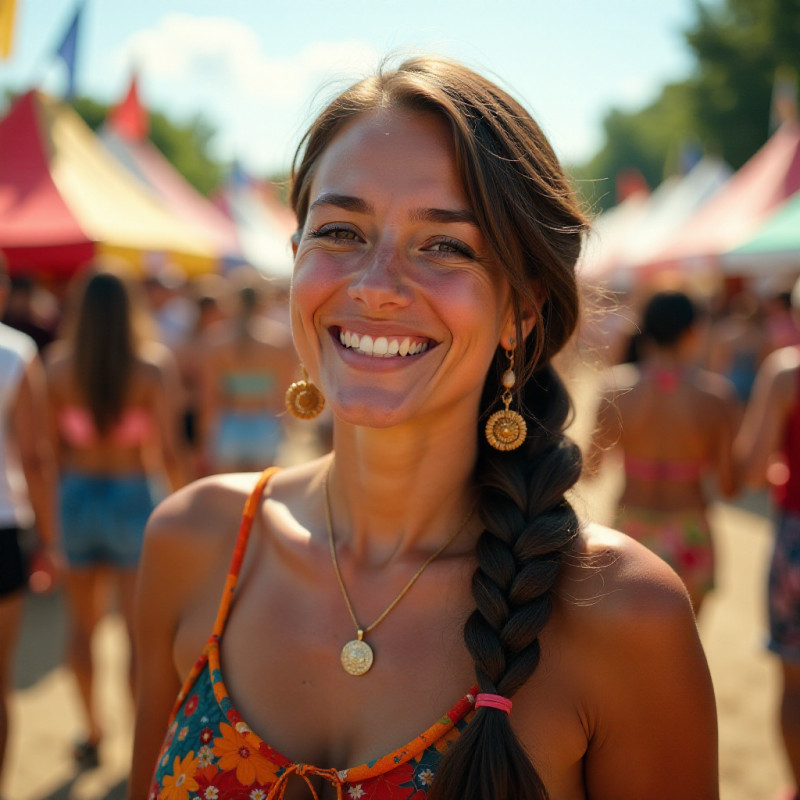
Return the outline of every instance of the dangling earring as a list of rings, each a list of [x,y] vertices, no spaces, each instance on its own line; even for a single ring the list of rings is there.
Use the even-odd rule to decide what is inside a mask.
[[[326,402],[320,390],[309,380],[305,368],[301,367],[302,377],[299,381],[293,382],[288,388],[285,395],[285,405],[290,414],[297,418],[306,420],[316,418],[322,411]]]
[[[509,408],[512,400],[511,390],[517,381],[513,368],[514,343],[512,339],[512,348],[506,351],[509,364],[502,377],[502,383],[505,390],[502,396],[504,409],[496,412],[489,417],[485,430],[485,435],[488,442],[493,448],[502,451],[510,451],[516,449],[522,445],[526,437],[527,427],[525,420],[521,414]]]

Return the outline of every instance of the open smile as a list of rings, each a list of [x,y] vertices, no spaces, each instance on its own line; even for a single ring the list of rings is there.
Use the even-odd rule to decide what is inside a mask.
[[[381,358],[403,358],[423,354],[430,348],[436,346],[437,342],[423,337],[405,335],[377,336],[340,327],[331,329],[332,336],[345,348],[370,357]]]

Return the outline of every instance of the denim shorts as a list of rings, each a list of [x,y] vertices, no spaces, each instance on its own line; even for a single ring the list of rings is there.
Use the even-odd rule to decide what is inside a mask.
[[[273,463],[283,438],[282,425],[274,415],[260,411],[225,411],[220,416],[215,433],[213,453],[215,467],[219,469],[237,469],[241,468],[256,469],[269,466]]]
[[[133,568],[138,566],[146,523],[156,503],[147,476],[140,474],[105,476],[76,472],[63,473],[60,483],[60,513],[64,553],[69,566],[84,567],[104,564],[122,568]]]

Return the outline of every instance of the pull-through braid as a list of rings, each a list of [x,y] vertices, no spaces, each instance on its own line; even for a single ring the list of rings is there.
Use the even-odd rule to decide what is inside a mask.
[[[520,398],[529,418],[534,417],[526,442],[518,451],[500,453],[482,445],[476,476],[480,492],[479,509],[485,529],[478,541],[476,552],[478,563],[471,587],[476,608],[465,623],[464,640],[474,662],[479,691],[512,697],[538,667],[541,651],[539,636],[551,616],[553,590],[565,557],[570,551],[578,531],[578,518],[564,495],[580,476],[581,458],[579,449],[563,432],[571,410],[568,393],[553,368],[549,364],[538,371],[526,385]],[[511,727],[509,716],[499,710],[480,708],[460,738],[449,749],[438,768],[429,800],[546,800],[547,792],[531,761]]]

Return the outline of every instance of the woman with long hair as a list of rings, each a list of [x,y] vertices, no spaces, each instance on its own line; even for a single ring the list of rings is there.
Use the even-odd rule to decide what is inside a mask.
[[[148,526],[138,599],[137,630],[141,661],[131,798],[218,797],[479,800],[717,797],[715,710],[709,676],[685,590],[663,562],[619,533],[580,522],[565,495],[581,475],[581,452],[564,434],[571,402],[550,361],[574,331],[579,314],[574,268],[586,224],[554,153],[530,115],[500,88],[462,65],[431,57],[414,59],[359,82],[336,98],[312,125],[298,153],[291,197],[298,221],[291,300],[292,332],[306,373],[287,393],[288,408],[298,417],[311,417],[327,403],[334,416],[334,452],[313,462],[281,471],[207,478],[179,492],[159,507]]]
[[[166,392],[163,367],[147,355],[144,341],[137,339],[136,310],[127,282],[111,272],[98,271],[89,276],[77,301],[71,331],[48,365],[47,374],[52,426],[56,436],[60,468],[60,514],[65,560],[65,587],[70,621],[68,654],[86,716],[87,736],[76,748],[76,760],[86,765],[97,763],[102,729],[95,702],[91,642],[97,624],[107,609],[110,590],[117,590],[119,607],[131,635],[135,582],[146,521],[165,488],[177,489],[183,482],[176,446],[176,412]],[[134,659],[132,647],[130,663],[132,687]]]
[[[732,447],[741,412],[734,386],[727,378],[700,368],[697,361],[702,339],[702,320],[696,302],[684,291],[666,290],[653,292],[642,312],[638,363],[615,368],[601,402],[596,442],[598,461],[603,451],[616,446],[623,452],[625,484],[618,501],[617,527],[655,552],[675,570],[685,583],[696,614],[714,583],[714,547],[708,518],[709,482],[728,498],[737,492]]]

